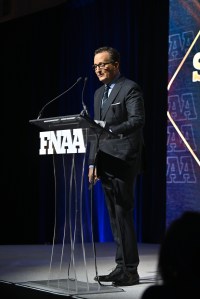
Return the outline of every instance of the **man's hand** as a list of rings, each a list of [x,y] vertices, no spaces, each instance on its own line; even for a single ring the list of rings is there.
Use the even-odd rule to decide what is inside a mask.
[[[96,168],[92,167],[90,167],[89,170],[88,175],[89,183],[94,185],[99,179],[97,176],[97,173]]]

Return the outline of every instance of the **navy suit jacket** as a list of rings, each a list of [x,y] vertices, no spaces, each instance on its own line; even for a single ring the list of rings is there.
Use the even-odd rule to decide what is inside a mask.
[[[89,160],[89,164],[95,164],[95,153],[102,152],[131,164],[137,165],[136,169],[139,171],[141,167],[142,159],[141,160],[144,145],[143,136],[143,128],[145,121],[144,101],[141,89],[137,83],[122,76],[120,76],[110,94],[105,106],[103,114],[101,116],[101,103],[104,90],[104,86],[97,89],[94,95],[94,120],[102,120],[106,122],[106,125],[112,132],[121,136],[120,138],[109,138],[100,140],[98,147],[96,143],[92,142],[90,146]]]

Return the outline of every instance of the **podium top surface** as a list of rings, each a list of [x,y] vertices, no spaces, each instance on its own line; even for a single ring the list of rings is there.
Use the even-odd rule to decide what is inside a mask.
[[[29,120],[29,123],[33,124],[45,130],[49,130],[66,129],[71,129],[80,127],[83,128],[89,127],[84,124],[83,119],[80,115],[81,114],[74,114],[76,115],[71,115],[54,117],[37,119]]]
[[[50,130],[59,130],[72,129],[77,128],[90,129],[90,134],[94,134],[96,133],[116,138],[117,136],[111,132],[107,129],[102,127],[93,120],[88,116],[80,114],[73,114],[75,115],[60,116],[56,117],[46,118],[37,119],[29,120],[29,123],[33,124],[47,131]]]

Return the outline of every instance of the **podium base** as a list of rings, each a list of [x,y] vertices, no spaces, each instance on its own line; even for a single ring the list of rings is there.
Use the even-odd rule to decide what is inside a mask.
[[[21,283],[17,283],[18,286],[23,286],[29,288],[35,289],[42,291],[59,294],[60,295],[73,295],[92,294],[105,293],[120,292],[124,292],[124,290],[120,288],[116,287],[114,287],[111,285],[101,285],[98,283],[89,283],[80,281],[73,279],[54,279],[52,280],[48,280],[32,281]]]

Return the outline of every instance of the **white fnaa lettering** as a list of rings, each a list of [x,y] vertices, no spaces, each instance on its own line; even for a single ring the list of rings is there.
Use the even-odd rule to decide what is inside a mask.
[[[40,132],[40,145],[39,154],[41,155],[54,154],[63,154],[68,153],[66,154],[79,153],[85,153],[86,151],[85,144],[84,146],[84,141],[83,132],[81,128],[77,128],[77,129],[70,130],[66,130],[48,131]]]

